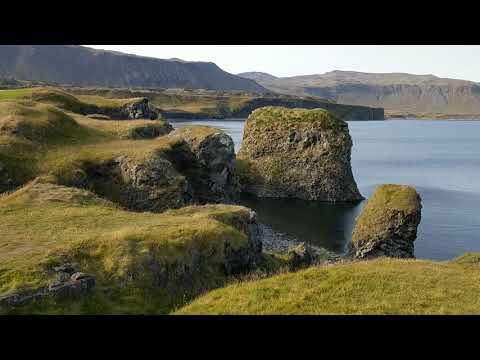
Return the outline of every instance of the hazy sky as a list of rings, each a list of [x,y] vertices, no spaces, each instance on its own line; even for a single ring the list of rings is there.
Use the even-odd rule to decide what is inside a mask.
[[[94,48],[112,50],[146,56],[161,58],[178,58],[191,61],[209,61],[214,62],[224,70],[234,74],[249,71],[260,71],[283,77],[299,75],[318,74],[334,70],[348,70],[368,72],[404,72],[416,74],[433,74],[438,76],[462,79],[480,82],[480,46],[442,45],[429,46],[421,45],[404,46],[394,45],[385,46],[363,45],[298,45],[294,46],[274,45],[93,45]]]

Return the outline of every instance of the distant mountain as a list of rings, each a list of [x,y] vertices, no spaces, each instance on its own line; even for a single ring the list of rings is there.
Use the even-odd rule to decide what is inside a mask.
[[[228,73],[219,68],[216,64],[208,62],[189,62],[178,59],[160,59],[127,54],[114,51],[97,50],[82,46],[60,45],[0,45],[0,77],[27,80],[42,81],[64,85],[111,87],[185,88],[229,91],[229,90],[264,93],[265,89],[254,81]]]
[[[303,96],[308,95],[331,100],[342,104],[361,105],[385,108],[386,111],[394,111],[417,114],[425,113],[440,114],[480,114],[480,83],[462,80],[442,78],[432,75],[417,75],[402,73],[367,73],[348,71],[332,71],[324,74],[289,77],[266,80],[255,77],[260,84],[272,91],[287,94]],[[241,75],[247,78],[250,76]]]
[[[279,79],[279,78],[267,73],[261,72],[243,72],[245,73],[236,74],[239,76],[244,78],[253,80],[257,82],[268,82],[273,81]]]

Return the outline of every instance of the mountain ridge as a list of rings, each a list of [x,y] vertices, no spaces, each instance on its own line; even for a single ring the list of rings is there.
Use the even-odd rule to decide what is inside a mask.
[[[223,70],[214,63],[210,62],[190,62],[177,59],[160,59],[106,50],[102,50],[76,45],[0,45],[0,77],[12,77],[19,80],[47,81],[63,85],[92,86],[123,87],[185,88],[215,90],[237,90],[258,93],[265,93],[266,89],[254,81],[231,74]]]
[[[257,77],[256,81],[268,89],[279,93],[300,96],[312,96],[327,99],[342,104],[382,107],[387,111],[393,111],[418,114],[480,114],[480,83],[466,80],[443,78],[430,74],[419,75],[404,73],[371,73],[337,70],[321,74],[277,78],[272,80],[262,80]],[[240,76],[248,77],[250,73],[244,73]]]

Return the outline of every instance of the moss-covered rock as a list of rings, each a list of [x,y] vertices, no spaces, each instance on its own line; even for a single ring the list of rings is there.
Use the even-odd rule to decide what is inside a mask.
[[[237,167],[244,191],[260,197],[284,197],[337,202],[354,202],[362,199],[352,174],[350,161],[352,142],[348,129],[348,124],[325,110],[319,109],[310,110],[275,107],[265,107],[254,111],[246,121],[242,146],[238,155]]]
[[[400,185],[387,184],[377,187],[356,221],[352,237],[351,253],[354,258],[361,259],[382,256],[405,258],[414,258],[414,241],[417,235],[417,228],[421,220],[421,200],[420,196],[413,187]]]

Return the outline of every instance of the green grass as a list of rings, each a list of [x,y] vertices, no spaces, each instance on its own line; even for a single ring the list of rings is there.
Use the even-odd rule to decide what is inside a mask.
[[[250,281],[239,283],[209,292],[176,312],[176,314],[480,314],[480,279],[479,254],[469,254],[452,261],[444,263],[431,261],[390,259],[384,258],[374,260],[311,268],[294,273],[288,273],[257,281]]]
[[[116,99],[111,99],[93,95],[83,95],[75,96],[59,88],[47,87],[37,87],[33,88],[18,89],[6,90],[0,90],[0,101],[11,100],[30,100],[52,105],[67,111],[70,111],[76,113],[84,113],[87,109],[98,108],[102,108],[107,109],[116,108],[138,101],[140,98]]]
[[[7,100],[14,100],[19,98],[23,98],[27,99],[27,98],[31,97],[33,90],[32,88],[20,88],[22,89],[0,90],[0,101]]]
[[[397,209],[408,212],[413,211],[419,207],[419,197],[415,189],[410,186],[391,184],[384,184],[377,187],[373,195],[369,200],[371,207],[375,206],[376,207]]]
[[[175,137],[182,138],[186,139],[193,144],[198,145],[202,141],[208,137],[212,135],[220,133],[224,133],[223,131],[217,128],[209,126],[187,125],[188,126],[183,126],[170,135]]]
[[[222,265],[225,259],[225,243],[229,243],[232,249],[238,249],[247,243],[247,237],[239,225],[248,215],[248,209],[238,206],[218,205],[196,206],[167,211],[161,214],[129,212],[84,190],[54,185],[40,178],[20,190],[0,198],[0,226],[2,233],[0,240],[0,293],[4,294],[27,288],[36,288],[48,284],[53,278],[47,275],[46,270],[57,264],[67,261],[76,263],[81,270],[96,276],[98,286],[93,296],[79,302],[67,302],[58,308],[58,304],[45,303],[19,308],[19,312],[49,313],[59,311],[66,313],[162,313],[196,289],[203,290],[224,280]],[[184,267],[197,269],[190,276],[194,283],[182,288],[182,283],[172,276],[173,291],[166,292],[157,286],[149,267],[152,260],[159,264],[180,269]]]
[[[310,110],[306,109],[293,109],[282,107],[268,107],[260,108],[252,112],[248,120],[251,126],[260,126],[258,127],[273,126],[280,123],[283,127],[287,127],[292,124],[303,123],[314,123],[319,125],[322,129],[329,130],[338,130],[347,126],[345,122],[335,117],[333,114],[326,110],[322,109],[314,109]]]

